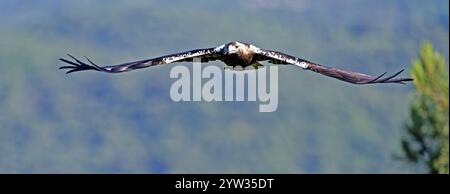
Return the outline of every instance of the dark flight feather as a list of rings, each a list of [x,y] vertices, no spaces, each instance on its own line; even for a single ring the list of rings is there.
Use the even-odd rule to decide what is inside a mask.
[[[60,58],[60,60],[66,63],[70,64],[70,66],[63,66],[58,69],[70,69],[65,73],[70,73],[78,71],[92,70],[110,73],[120,73],[129,71],[148,67],[163,64],[167,64],[177,62],[189,62],[193,60],[193,58],[197,57],[201,59],[201,62],[205,62],[217,60],[219,55],[215,54],[214,48],[208,48],[206,49],[199,49],[168,55],[151,59],[147,59],[119,64],[120,65],[105,66],[101,67],[92,62],[87,56],[86,59],[90,64],[81,61],[69,54],[66,54],[71,58],[75,61],[75,62]]]
[[[396,83],[403,84],[406,82],[414,80],[410,78],[395,78],[404,71],[403,69],[391,76],[381,79],[386,73],[386,72],[377,77],[372,76],[361,73],[349,71],[341,69],[329,67],[311,62],[303,59],[285,54],[280,52],[261,49],[260,48],[258,53],[263,56],[258,58],[262,60],[268,60],[269,63],[278,64],[291,64],[303,67],[303,68],[331,77],[347,82],[355,84],[364,84],[387,83]]]

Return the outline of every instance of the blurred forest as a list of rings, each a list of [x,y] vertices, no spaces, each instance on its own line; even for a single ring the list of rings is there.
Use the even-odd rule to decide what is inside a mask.
[[[449,173],[449,74],[444,57],[438,52],[434,51],[431,43],[427,42],[422,47],[420,53],[420,58],[414,61],[412,69],[412,75],[416,89],[415,99],[411,107],[410,113],[411,121],[406,127],[407,131],[407,135],[402,141],[403,150],[407,160],[417,165],[421,165],[428,169],[429,173]]]
[[[31,1],[23,0],[1,0],[0,8],[0,173],[335,173],[428,173],[428,168],[409,164],[395,159],[394,155],[401,152],[404,124],[409,118],[409,107],[415,98],[414,84],[400,85],[392,84],[382,85],[356,86],[285,65],[279,69],[279,109],[272,113],[261,113],[257,111],[259,103],[250,102],[178,103],[170,100],[169,89],[174,80],[169,78],[170,65],[115,75],[88,72],[68,75],[57,69],[62,64],[57,59],[68,53],[78,56],[87,56],[99,64],[113,64],[197,48],[216,46],[234,40],[248,42],[260,47],[277,50],[323,64],[373,74],[396,71],[405,68],[408,73],[423,41],[427,40],[448,59],[449,53],[449,0],[341,0],[337,1],[315,0],[180,1],[156,1],[138,0],[134,1],[52,0]]]

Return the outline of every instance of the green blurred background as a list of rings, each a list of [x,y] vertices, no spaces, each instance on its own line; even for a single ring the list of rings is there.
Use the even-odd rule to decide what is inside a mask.
[[[197,48],[216,46],[234,40],[252,43],[259,47],[277,50],[327,65],[373,74],[397,71],[406,67],[408,76],[412,58],[416,58],[421,42],[428,40],[449,59],[449,0],[337,0],[314,0],[180,1],[112,1],[0,0],[0,173],[417,173],[425,170],[395,159],[395,155],[401,152],[400,142],[411,99],[412,85],[385,85],[355,86],[293,67],[284,66],[279,69],[279,109],[272,113],[258,113],[259,102],[176,103],[169,96],[170,85],[175,81],[169,78],[170,65],[115,75],[90,72],[67,75],[57,69],[62,64],[57,60],[68,52],[78,56],[88,56],[100,64],[113,64]]]

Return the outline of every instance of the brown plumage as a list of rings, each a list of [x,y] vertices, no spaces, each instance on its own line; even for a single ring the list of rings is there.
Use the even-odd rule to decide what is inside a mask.
[[[86,58],[90,64],[87,64],[69,55],[74,61],[70,61],[62,58],[60,60],[71,65],[60,67],[60,69],[70,69],[65,73],[70,73],[78,71],[91,70],[110,73],[119,73],[152,66],[172,63],[177,62],[192,62],[194,58],[200,58],[202,62],[207,62],[217,60],[223,61],[226,65],[234,67],[239,66],[244,68],[248,66],[258,67],[261,66],[260,61],[267,61],[273,64],[286,64],[298,66],[304,69],[309,70],[350,83],[357,84],[392,83],[404,83],[413,80],[410,78],[395,78],[404,70],[402,70],[391,76],[383,78],[386,73],[376,77],[364,74],[325,66],[292,56],[280,52],[262,49],[249,44],[238,42],[231,42],[217,47],[202,49],[198,49],[185,52],[168,55],[151,59],[142,60],[115,65],[101,67]]]

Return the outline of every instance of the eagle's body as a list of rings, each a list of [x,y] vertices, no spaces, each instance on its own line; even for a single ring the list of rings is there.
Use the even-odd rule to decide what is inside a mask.
[[[250,66],[258,67],[263,65],[259,63],[260,61],[271,60],[270,62],[276,64],[289,64],[289,58],[293,59],[294,64],[303,68],[306,68],[306,64],[301,61],[307,62],[304,60],[300,61],[300,59],[280,53],[273,51],[264,50],[250,44],[238,42],[230,42],[230,43],[216,47],[215,50],[222,53],[223,57],[220,59],[228,66],[234,67],[239,66],[244,68]]]
[[[402,70],[390,77],[382,78],[385,74],[375,77],[364,74],[323,66],[303,59],[288,55],[280,52],[262,49],[250,44],[238,42],[232,42],[215,47],[202,49],[197,49],[185,52],[173,54],[155,58],[142,60],[115,65],[102,67],[98,66],[89,60],[90,65],[82,62],[70,55],[68,55],[76,61],[74,62],[64,59],[59,59],[71,65],[60,67],[60,69],[70,69],[67,73],[86,70],[93,70],[110,73],[119,73],[152,66],[172,63],[177,62],[192,62],[194,58],[200,58],[202,63],[217,60],[221,60],[228,66],[234,67],[239,66],[243,68],[250,66],[257,68],[263,66],[258,62],[265,61],[275,64],[293,65],[344,81],[356,84],[389,83],[402,83],[413,80],[410,78],[394,78],[404,70]]]
[[[246,67],[258,62],[256,59],[254,52],[255,47],[251,47],[252,45],[242,43],[238,42],[232,42],[223,46],[222,52],[224,55],[223,59],[222,59],[225,64],[232,67],[239,66]],[[220,45],[217,50],[220,50]]]

